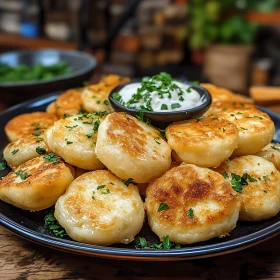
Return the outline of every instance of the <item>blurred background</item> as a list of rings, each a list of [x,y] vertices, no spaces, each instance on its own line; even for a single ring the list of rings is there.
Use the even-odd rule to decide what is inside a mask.
[[[151,0],[58,0],[0,0],[0,53],[14,50],[52,48],[66,50],[80,50],[88,53],[96,57],[98,64],[91,77],[91,82],[97,81],[102,75],[112,73],[132,77],[139,77],[155,74],[162,71],[168,72],[175,77],[212,83],[248,96],[249,86],[280,86],[280,1],[274,0],[261,1],[257,0]],[[1,107],[5,106],[3,99]]]

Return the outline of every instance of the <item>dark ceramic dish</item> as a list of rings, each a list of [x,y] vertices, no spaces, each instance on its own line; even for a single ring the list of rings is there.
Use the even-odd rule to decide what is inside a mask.
[[[149,119],[153,125],[161,128],[165,128],[170,124],[177,121],[181,121],[189,119],[197,118],[203,115],[209,108],[211,104],[212,99],[208,91],[203,88],[199,86],[188,83],[190,87],[196,90],[199,94],[202,99],[203,97],[203,103],[196,107],[190,109],[174,111],[170,112],[162,112],[144,111],[144,120]],[[121,85],[113,89],[109,95],[109,100],[114,111],[121,112],[126,112],[132,115],[138,115],[140,111],[139,109],[131,109],[124,106],[117,101],[113,98],[113,94],[120,91],[124,87],[129,84],[140,82],[142,81],[138,79],[136,79]]]
[[[44,217],[49,210],[45,210],[31,213],[14,207],[4,202],[0,201],[0,225],[22,237],[37,243],[50,247],[61,250],[79,254],[109,258],[129,260],[144,260],[155,261],[178,260],[208,257],[225,254],[244,249],[248,247],[252,246],[276,235],[280,232],[280,214],[266,221],[258,222],[238,222],[237,227],[231,232],[230,236],[220,239],[216,238],[206,242],[202,242],[176,249],[164,250],[146,250],[136,249],[131,245],[113,245],[109,247],[99,246],[95,246],[77,242],[67,239],[56,238],[47,231],[44,224]],[[34,99],[13,107],[0,114],[0,127],[1,131],[0,138],[0,150],[2,151],[8,141],[4,133],[3,128],[7,121],[19,114],[35,111],[43,111],[49,103],[55,100],[59,93],[55,93]],[[280,115],[272,112],[264,108],[260,109],[267,112],[275,123],[276,128],[275,141],[280,142]],[[158,240],[145,222],[145,224],[139,235],[144,237],[148,240]],[[6,175],[7,171],[1,171],[0,176]]]
[[[0,62],[5,63],[13,67],[23,64],[29,66],[33,66],[39,63],[45,65],[56,64],[63,60],[67,62],[73,73],[47,80],[20,82],[10,82],[0,83],[0,91],[1,95],[0,100],[9,105],[19,103],[25,100],[39,96],[47,93],[70,88],[74,88],[80,86],[91,77],[93,70],[96,66],[97,63],[94,57],[86,53],[76,51],[72,51],[47,49],[45,50],[20,51],[4,53],[0,55]]]

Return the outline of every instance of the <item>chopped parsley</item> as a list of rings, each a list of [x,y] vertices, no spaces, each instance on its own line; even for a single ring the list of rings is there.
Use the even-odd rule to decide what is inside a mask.
[[[43,138],[39,138],[34,142],[39,143],[45,140]]]
[[[161,202],[158,208],[157,212],[160,212],[166,210],[170,208],[169,205],[163,202]]]
[[[221,175],[226,179],[230,178],[229,177],[227,173],[225,172],[224,171]]]
[[[136,118],[142,121],[144,121],[144,113],[145,112],[141,111],[136,115]]]
[[[3,160],[0,164],[0,171],[1,171],[5,170],[8,166],[6,161],[4,158]]]
[[[249,180],[249,182],[257,182],[257,179],[256,179],[252,177],[247,173],[246,173],[241,176],[237,175],[238,174],[231,173],[231,180],[232,188],[237,192],[242,193],[243,187],[244,186],[248,185],[248,181],[246,180]]]
[[[86,134],[87,137],[90,138],[93,136],[93,133],[89,133],[91,134]]]
[[[111,191],[107,188],[106,190],[101,193],[102,194],[109,194],[110,192]]]
[[[109,101],[108,100],[104,100],[103,103],[104,105],[109,106]]]
[[[173,103],[175,104],[171,104],[171,108],[174,109],[179,108],[182,106],[178,103]]]
[[[101,189],[107,186],[105,185],[99,185],[97,188],[97,190]]]
[[[239,127],[243,130],[249,130],[243,127]]]
[[[18,149],[16,149],[12,151],[11,154],[14,155],[20,150]]]
[[[191,208],[187,210],[187,213],[190,219],[191,217],[191,220],[194,216],[194,212],[192,208]]]
[[[37,131],[33,133],[33,135],[38,137],[39,135],[40,137],[41,133],[40,131]]]
[[[69,129],[67,130],[70,131],[78,126],[79,125],[75,125],[71,126],[64,126]]]
[[[34,126],[35,126],[34,128],[35,132],[36,130],[40,130],[40,123],[35,123],[31,125]]]
[[[99,126],[101,122],[99,119],[96,121],[95,120],[93,127],[94,133],[97,133],[98,131]]]
[[[270,147],[272,148],[272,149],[280,151],[280,150],[277,146],[276,148],[276,144]]]
[[[159,142],[155,139],[154,139],[156,143],[160,145],[162,143]]]
[[[65,114],[64,113],[62,119],[65,119],[69,117],[69,115]]]
[[[15,172],[16,176],[18,176],[23,180],[27,178],[29,176],[27,172],[25,172],[27,169],[23,170],[19,170]]]
[[[166,134],[164,129],[157,128],[161,134],[164,139],[166,139]]]
[[[168,235],[162,238],[162,242],[158,243],[152,241],[148,241],[143,237],[137,236],[134,241],[135,248],[138,249],[169,249],[173,248],[177,249],[182,247],[181,246],[179,243],[175,243],[171,242]]]
[[[68,236],[64,228],[59,224],[57,220],[54,216],[53,213],[48,213],[44,218],[45,224],[49,232],[50,232],[57,237],[63,238],[68,237]]]
[[[245,173],[245,175],[244,173],[242,177],[246,180],[249,180],[251,182],[257,182],[257,179],[256,179],[252,177],[247,173]]]
[[[161,110],[168,110],[168,106],[166,104],[162,104],[161,106]]]
[[[47,152],[45,149],[40,147],[36,147],[36,152],[40,155],[46,154]]]
[[[94,198],[95,191],[93,191],[92,194],[92,200],[95,200],[95,196]]]
[[[162,244],[163,242],[163,248],[166,249],[170,249],[172,245],[172,243],[171,243],[168,235],[166,236],[164,236],[163,239]]]
[[[67,141],[66,144],[69,145],[74,143],[71,141]]]
[[[51,162],[58,163],[60,159],[60,158],[53,153],[51,153],[49,154],[45,156],[44,155],[45,162]]]
[[[122,98],[121,97],[119,93],[117,92],[116,92],[112,94],[113,99],[114,99],[119,102],[121,103]]]
[[[128,187],[130,183],[134,183],[132,178],[128,178],[127,180],[123,180],[123,183]]]
[[[186,91],[187,93],[191,93],[191,87],[189,87]]]

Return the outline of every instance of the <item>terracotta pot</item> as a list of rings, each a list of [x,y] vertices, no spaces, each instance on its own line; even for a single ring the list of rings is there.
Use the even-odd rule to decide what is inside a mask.
[[[203,72],[205,76],[210,82],[219,86],[227,88],[237,92],[247,93],[249,76],[248,74],[250,65],[250,58],[253,50],[253,46],[233,45],[212,45],[206,50],[204,63]]]

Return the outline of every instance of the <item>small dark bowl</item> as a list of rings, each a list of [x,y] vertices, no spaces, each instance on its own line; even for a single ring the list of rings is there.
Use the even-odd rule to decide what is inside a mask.
[[[8,105],[11,105],[22,102],[28,99],[32,98],[52,92],[60,90],[64,90],[81,86],[83,82],[88,80],[91,76],[94,68],[95,68],[97,63],[94,57],[86,53],[75,51],[71,51],[48,49],[43,50],[34,50],[20,51],[4,53],[0,55],[0,62],[5,63],[13,67],[23,64],[29,66],[33,66],[39,63],[45,65],[49,65],[57,63],[63,60],[67,62],[72,71],[72,73],[46,80],[42,80],[19,82],[4,82],[0,83],[0,100]]]
[[[196,107],[190,109],[174,111],[170,112],[162,112],[144,111],[144,120],[149,119],[153,125],[162,128],[166,128],[170,124],[174,122],[201,117],[209,108],[212,102],[212,98],[208,91],[201,87],[190,83],[185,83],[195,90],[201,95],[199,96],[204,97],[204,102],[200,105]],[[121,85],[113,89],[109,95],[109,100],[115,112],[126,112],[134,116],[139,114],[140,109],[131,109],[124,106],[118,102],[113,98],[113,94],[120,91],[124,87],[129,84],[134,83],[141,82],[141,80],[136,79]]]

